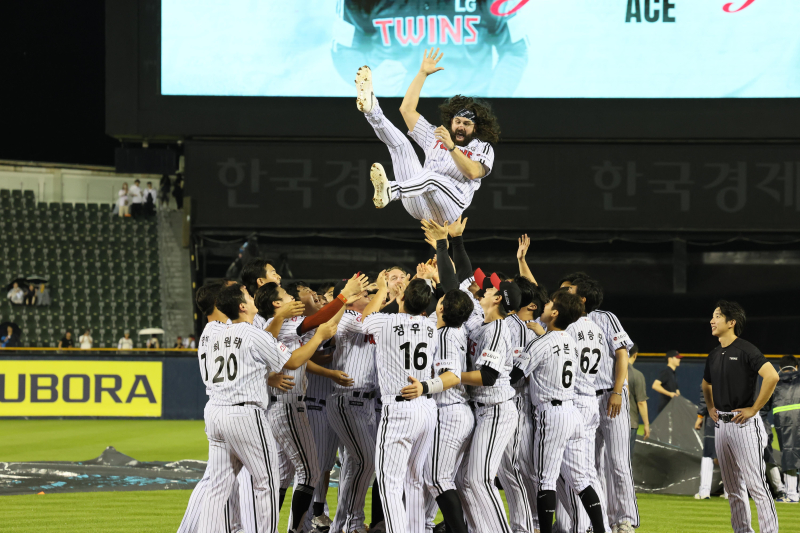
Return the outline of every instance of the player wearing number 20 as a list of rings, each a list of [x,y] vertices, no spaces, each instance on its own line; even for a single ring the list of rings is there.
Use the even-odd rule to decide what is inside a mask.
[[[547,333],[529,343],[524,352],[516,357],[511,377],[513,382],[530,375],[529,392],[535,411],[536,432],[534,439],[534,478],[538,487],[537,508],[541,533],[551,533],[556,504],[556,491],[559,475],[563,476],[567,484],[577,492],[589,517],[593,531],[606,531],[600,499],[592,486],[593,450],[589,449],[582,414],[576,406],[576,374],[580,374],[580,356],[576,342],[565,330],[584,314],[584,305],[579,297],[564,291],[557,291],[545,306],[541,319],[548,329]]]
[[[200,520],[200,533],[222,532],[225,528],[223,503],[227,500],[236,475],[243,464],[252,475],[257,521],[264,531],[277,531],[279,512],[278,500],[279,478],[276,443],[269,428],[266,412],[268,405],[267,376],[269,372],[278,372],[283,368],[296,369],[310,359],[321,342],[335,334],[336,327],[330,323],[322,324],[307,344],[292,352],[269,334],[251,325],[257,310],[253,299],[241,284],[235,283],[221,290],[216,297],[216,307],[233,322],[213,339],[208,357],[217,371],[209,383],[209,400],[205,410],[206,431],[209,442],[209,486]]]
[[[432,378],[433,352],[436,342],[435,323],[422,315],[432,301],[432,290],[422,278],[411,281],[402,295],[397,298],[399,311],[396,315],[377,312],[388,294],[384,271],[377,278],[378,292],[364,310],[362,324],[364,334],[373,336],[376,344],[376,360],[379,386],[383,405],[377,436],[375,467],[388,531],[395,533],[423,530],[425,517],[423,468],[431,446],[436,418],[436,402],[427,394],[411,400],[404,397],[400,391],[409,384],[409,376],[421,382]]]

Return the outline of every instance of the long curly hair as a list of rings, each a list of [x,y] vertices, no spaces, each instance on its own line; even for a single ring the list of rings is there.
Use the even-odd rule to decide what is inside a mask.
[[[486,102],[477,98],[460,95],[456,95],[448,99],[439,106],[442,121],[449,129],[456,113],[465,108],[476,114],[474,137],[493,144],[499,142],[500,132],[500,128],[496,117],[492,111],[490,105]]]

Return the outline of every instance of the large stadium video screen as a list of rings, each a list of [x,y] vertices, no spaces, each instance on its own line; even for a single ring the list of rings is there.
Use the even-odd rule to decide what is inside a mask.
[[[443,70],[427,79],[422,96],[447,97],[456,93],[507,98],[800,98],[800,0],[259,0],[161,0],[161,94],[166,95],[287,97],[354,97],[353,79],[359,66],[371,66],[377,96],[401,97],[419,68],[424,49],[437,46],[444,53]]]

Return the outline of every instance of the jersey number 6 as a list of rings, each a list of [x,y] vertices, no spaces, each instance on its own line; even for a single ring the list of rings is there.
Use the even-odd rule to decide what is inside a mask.
[[[232,381],[236,378],[238,370],[238,363],[235,354],[230,354],[226,364],[224,356],[219,356],[215,358],[214,362],[219,364],[217,372],[212,380],[213,383],[223,382],[225,378],[223,374],[223,369],[227,369],[227,380]]]
[[[574,361],[568,360],[564,362],[562,373],[562,384],[564,388],[568,388],[571,386],[573,379],[573,373],[571,369],[573,362]]]
[[[414,351],[413,360],[414,368],[421,371],[427,367],[427,354],[421,350],[427,348],[427,343],[419,343]],[[411,361],[410,342],[406,342],[399,347],[403,350],[405,357],[405,370],[411,370]]]

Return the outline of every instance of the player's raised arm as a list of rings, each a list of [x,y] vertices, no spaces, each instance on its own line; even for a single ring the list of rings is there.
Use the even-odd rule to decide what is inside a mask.
[[[526,261],[526,255],[530,245],[530,238],[525,234],[520,237],[518,241],[518,248],[516,256],[517,258],[520,275],[528,279],[533,283],[538,285]]]
[[[437,66],[438,62],[442,59],[443,55],[438,48],[425,51],[420,69],[407,90],[400,108],[401,113],[409,131],[413,131],[420,116],[417,111],[417,107],[421,91],[427,76],[445,68]]]
[[[376,280],[377,292],[369,303],[362,312],[362,325],[367,317],[372,314],[381,310],[381,305],[388,293],[388,290],[386,280],[386,270],[380,272]]]

